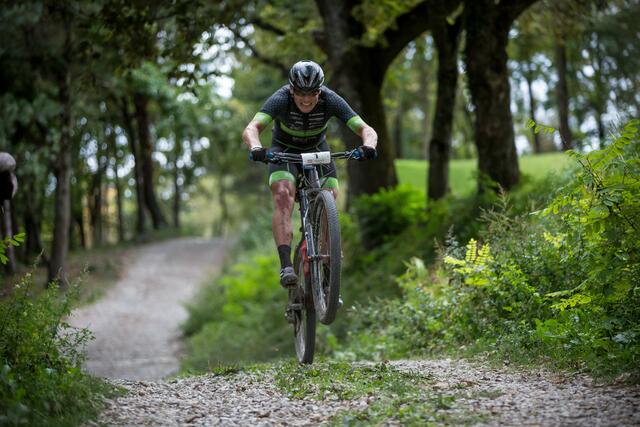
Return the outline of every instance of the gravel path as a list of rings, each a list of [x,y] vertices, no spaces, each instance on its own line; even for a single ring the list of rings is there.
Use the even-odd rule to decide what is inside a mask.
[[[458,360],[443,359],[439,360],[406,360],[389,362],[397,369],[428,377],[432,388],[440,394],[456,396],[450,415],[469,414],[481,416],[474,426],[640,426],[640,386],[631,387],[595,384],[588,376],[552,373],[542,371],[508,372]],[[263,375],[241,372],[228,376],[207,375],[167,381],[150,382],[118,380],[114,382],[130,391],[126,395],[109,401],[99,421],[109,426],[280,426],[319,425],[325,423],[340,410],[362,411],[375,397],[350,401],[291,400],[275,388],[270,374]]]
[[[507,372],[457,360],[398,361],[391,362],[397,369],[431,376],[435,381],[433,387],[446,394],[457,396],[454,411],[470,411],[475,414],[486,416],[489,420],[475,425],[500,426],[640,426],[640,386],[619,386],[598,384],[586,375],[555,373],[540,371]]]
[[[182,238],[145,245],[131,251],[131,263],[121,280],[113,287],[95,304],[83,307],[73,312],[69,323],[78,327],[88,327],[96,337],[87,347],[86,369],[97,376],[126,379],[159,379],[177,372],[179,368],[180,343],[178,325],[186,319],[187,313],[183,304],[192,299],[200,286],[221,267],[224,254],[224,242],[220,240]]]
[[[180,239],[149,245],[132,251],[131,263],[124,277],[96,304],[78,309],[69,321],[76,326],[89,327],[97,338],[88,347],[88,370],[128,390],[123,396],[107,401],[97,425],[122,426],[216,426],[318,425],[325,423],[340,410],[363,411],[376,397],[347,401],[291,400],[276,389],[271,373],[260,374],[244,372],[222,376],[214,374],[169,380],[160,379],[177,372],[180,350],[178,324],[187,316],[182,303],[193,297],[200,284],[219,269],[224,255],[224,242],[218,240]],[[583,375],[497,369],[458,360],[442,359],[438,360],[403,360],[390,362],[396,369],[428,377],[428,383],[438,394],[456,396],[450,415],[478,415],[476,426],[640,426],[640,386],[599,385]]]

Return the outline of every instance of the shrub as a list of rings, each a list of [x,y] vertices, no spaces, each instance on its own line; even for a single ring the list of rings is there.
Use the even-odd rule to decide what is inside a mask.
[[[358,221],[362,243],[369,249],[378,245],[402,232],[408,227],[424,219],[425,201],[424,196],[412,187],[407,185],[401,185],[393,189],[384,189],[374,194],[361,196],[354,202],[354,213]]]
[[[61,320],[70,313],[72,303],[77,293],[77,287],[66,293],[60,292],[57,286],[53,285],[39,295],[34,296],[31,276],[27,274],[13,290],[10,296],[0,303],[0,400],[0,425],[75,425],[97,414],[99,407],[98,395],[112,391],[105,383],[82,372],[81,365],[83,358],[81,350],[91,336],[87,330],[76,330]]]
[[[640,142],[639,121],[631,121],[610,147],[584,155],[570,153],[581,164],[572,179],[562,186],[544,209],[531,215],[517,216],[510,214],[507,199],[503,198],[502,209],[486,211],[482,217],[487,227],[464,246],[449,238],[440,263],[429,270],[420,259],[413,259],[397,282],[403,292],[403,300],[362,309],[356,318],[349,352],[361,355],[368,353],[382,357],[465,349],[486,350],[501,357],[516,358],[525,361],[547,359],[560,366],[583,368],[598,374],[640,373],[640,235]],[[451,279],[441,280],[442,268]]]

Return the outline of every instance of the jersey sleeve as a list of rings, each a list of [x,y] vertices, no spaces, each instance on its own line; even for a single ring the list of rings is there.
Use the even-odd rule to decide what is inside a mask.
[[[278,116],[286,112],[288,104],[288,93],[285,86],[271,95],[265,102],[259,111],[254,117],[253,120],[260,122],[264,126],[266,126]]]
[[[328,93],[329,103],[332,107],[331,114],[344,122],[354,133],[358,134],[365,123],[355,112],[343,98],[334,92]]]

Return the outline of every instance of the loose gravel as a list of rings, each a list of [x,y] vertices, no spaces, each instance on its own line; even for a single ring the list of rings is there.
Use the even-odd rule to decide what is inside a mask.
[[[274,425],[293,426],[316,425],[322,424],[341,409],[355,408],[364,402],[319,402],[311,400],[290,400],[277,390],[270,375],[259,375],[248,373],[239,373],[229,376],[206,375],[162,382],[115,381],[115,384],[130,390],[127,395],[107,402],[107,408],[101,415],[99,422],[113,426],[260,426]]]
[[[457,360],[443,360],[399,361],[390,362],[393,366],[400,370],[431,376],[435,381],[433,387],[446,395],[456,396],[453,412],[470,412],[478,416],[484,416],[488,420],[478,422],[474,425],[491,426],[640,426],[640,386],[602,385],[585,375],[565,373],[553,373],[542,370],[531,370],[511,372]]]
[[[538,371],[509,372],[459,360],[438,360],[406,360],[389,362],[395,369],[428,377],[430,386],[440,395],[455,397],[452,408],[448,410],[453,419],[470,419],[473,426],[640,426],[640,386],[600,385],[585,375],[563,374]],[[128,390],[126,395],[107,401],[107,407],[100,417],[99,423],[116,426],[269,426],[274,425],[297,426],[326,424],[338,411],[363,411],[376,397],[347,401],[291,400],[275,387],[272,374],[239,373],[223,376],[213,374],[174,380],[153,382],[118,380],[112,382]],[[399,425],[391,419],[388,425]]]
[[[88,368],[91,373],[109,378],[110,382],[127,390],[124,395],[105,401],[105,408],[96,425],[123,426],[298,426],[326,424],[338,411],[362,411],[376,396],[350,401],[291,400],[275,387],[272,373],[239,372],[227,375],[207,375],[167,380],[161,379],[177,372],[180,349],[178,325],[187,316],[182,303],[193,297],[200,284],[219,269],[224,255],[224,242],[199,239],[180,239],[145,246],[134,251],[131,266],[121,281],[96,304],[78,309],[70,320],[73,325],[91,328],[97,339],[88,347]],[[497,369],[461,360],[442,359],[438,360],[403,360],[389,362],[396,369],[427,377],[430,390],[441,395],[456,397],[450,410],[453,419],[468,419],[480,426],[640,426],[640,386],[602,385],[583,375],[532,370]],[[388,425],[398,425],[391,420]]]

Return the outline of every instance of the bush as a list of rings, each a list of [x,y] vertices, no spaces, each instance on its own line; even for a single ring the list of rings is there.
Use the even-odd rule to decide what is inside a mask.
[[[374,194],[361,196],[354,202],[354,213],[358,221],[362,241],[367,249],[375,247],[402,232],[411,225],[419,222],[425,218],[425,200],[423,195],[414,188],[408,185],[401,185],[393,189],[384,189]]]
[[[548,360],[559,366],[581,368],[603,375],[626,373],[640,374],[640,234],[640,142],[639,121],[633,121],[624,128],[622,136],[605,149],[585,155],[571,154],[580,164],[580,168],[566,185],[560,187],[546,208],[531,215],[513,216],[504,197],[501,210],[486,211],[481,218],[487,226],[479,235],[480,240],[472,239],[464,247],[451,237],[438,264],[429,270],[420,259],[414,258],[397,281],[404,294],[402,300],[359,309],[355,317],[351,343],[345,354],[390,357],[437,352],[485,351],[503,358],[515,358],[523,361]],[[446,272],[450,279],[442,279],[442,272]]]
[[[91,336],[87,330],[76,330],[61,320],[70,313],[72,301],[77,294],[77,288],[63,294],[54,284],[37,296],[32,295],[33,285],[31,276],[27,274],[13,290],[12,294],[0,304],[0,409],[0,425],[75,425],[96,415],[100,407],[98,395],[112,390],[104,383],[82,372],[81,365],[83,358],[81,350]]]

